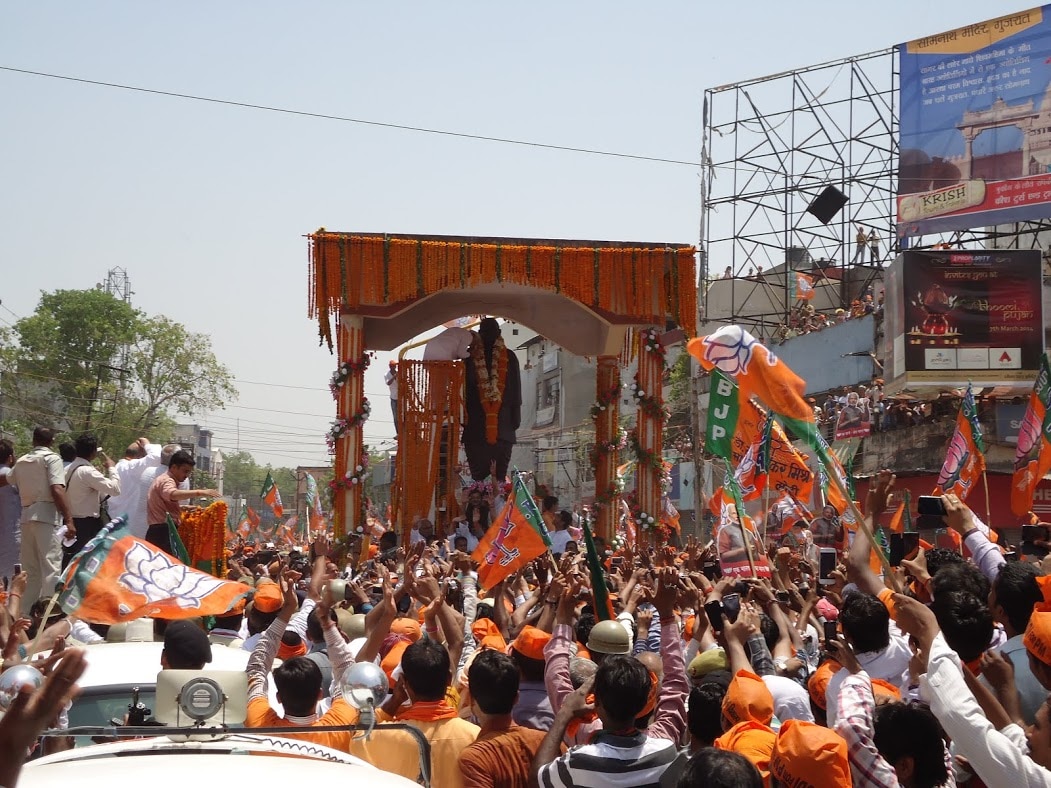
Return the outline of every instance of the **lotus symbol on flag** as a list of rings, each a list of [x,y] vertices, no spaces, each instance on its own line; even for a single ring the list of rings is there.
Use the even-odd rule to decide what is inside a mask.
[[[1040,426],[1033,408],[1028,408],[1019,429],[1018,440],[1014,469],[1018,471],[1037,459],[1039,453],[1040,439]]]
[[[971,453],[963,436],[959,431],[955,431],[949,445],[946,458],[937,481],[938,486],[947,491],[960,484],[962,488],[960,492],[965,494],[972,480],[962,478],[965,471],[969,466],[971,461]]]
[[[183,564],[174,561],[164,552],[151,550],[144,543],[137,543],[127,553],[124,560],[124,571],[119,578],[119,583],[134,592],[145,596],[149,604],[173,599],[180,608],[197,608],[201,606],[201,600],[223,585],[222,581],[200,572],[193,571]]]
[[[756,484],[755,480],[756,466],[756,451],[757,447],[754,443],[743,456],[739,463],[735,478],[741,489],[741,494],[746,498],[756,492]]]
[[[758,341],[739,326],[731,325],[720,329],[703,339],[705,360],[725,374],[735,377],[746,372]]]

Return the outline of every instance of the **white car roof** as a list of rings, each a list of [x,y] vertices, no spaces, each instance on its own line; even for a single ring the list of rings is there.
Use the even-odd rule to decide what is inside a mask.
[[[216,740],[198,741],[176,741],[165,737],[117,742],[58,753],[26,764],[19,779],[20,788],[59,788],[101,786],[111,788],[134,772],[159,785],[178,785],[281,784],[340,784],[333,781],[350,779],[353,784],[367,784],[372,788],[403,788],[417,784],[402,777],[382,771],[356,757],[309,742],[299,742],[274,736],[234,734]],[[230,760],[219,755],[251,756]],[[143,758],[138,762],[128,760],[136,757]]]
[[[128,685],[155,686],[157,673],[161,670],[160,658],[163,642],[127,642],[123,643],[100,643],[86,646],[87,669],[77,684],[84,689],[114,685]],[[212,662],[205,667],[210,670],[244,670],[250,654],[247,650],[220,645],[212,645]]]

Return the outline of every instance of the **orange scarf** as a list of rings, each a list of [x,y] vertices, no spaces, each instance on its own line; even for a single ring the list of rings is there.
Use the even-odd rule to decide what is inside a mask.
[[[284,661],[297,657],[307,655],[307,650],[306,645],[302,642],[296,646],[291,646],[282,642],[279,648],[276,657]]]
[[[422,721],[437,721],[451,719],[458,717],[457,709],[448,703],[447,699],[443,698],[442,700],[426,702],[418,701],[406,709],[400,709],[396,715],[396,719],[401,720]]]
[[[565,736],[570,740],[574,739],[582,725],[589,724],[598,719],[597,711],[591,710],[581,716],[575,717],[568,723]],[[585,701],[592,706],[595,702],[595,698],[594,694],[588,694]]]

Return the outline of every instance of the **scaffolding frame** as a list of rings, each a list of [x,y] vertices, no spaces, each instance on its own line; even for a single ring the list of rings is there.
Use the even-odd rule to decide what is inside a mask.
[[[770,336],[778,325],[787,324],[796,302],[794,271],[812,275],[818,287],[820,308],[849,308],[850,302],[882,279],[882,268],[904,248],[1046,248],[1051,240],[1051,220],[1040,220],[906,238],[896,236],[896,209],[900,74],[897,47],[889,48],[705,90],[703,112],[700,244],[700,322],[737,322],[760,336]],[[849,201],[826,226],[806,210],[827,185],[843,191]],[[857,256],[856,226],[876,231],[880,252],[874,261],[869,248]],[[711,288],[715,280],[725,278],[731,281]],[[1044,258],[1051,266],[1051,251]]]
[[[701,276],[705,286],[730,268],[730,319],[763,332],[772,324],[785,323],[795,302],[795,270],[813,275],[821,287],[833,287],[832,301],[840,306],[878,277],[884,261],[897,252],[894,230],[897,154],[897,54],[892,48],[706,90],[704,98],[702,156]],[[848,204],[825,226],[806,210],[826,186],[833,186],[848,196]],[[877,233],[881,252],[874,265],[868,247],[855,266],[855,233],[857,224]],[[702,323],[711,312],[706,286],[701,308]],[[717,297],[726,299],[726,287],[721,287]]]

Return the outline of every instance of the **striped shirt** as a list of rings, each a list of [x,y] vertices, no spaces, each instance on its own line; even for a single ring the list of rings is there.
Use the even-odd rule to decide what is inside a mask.
[[[642,732],[628,737],[599,732],[593,738],[591,743],[573,748],[556,760],[542,767],[538,773],[540,788],[642,788],[646,786],[658,787],[661,775],[678,755],[677,747],[670,740],[648,737]]]

